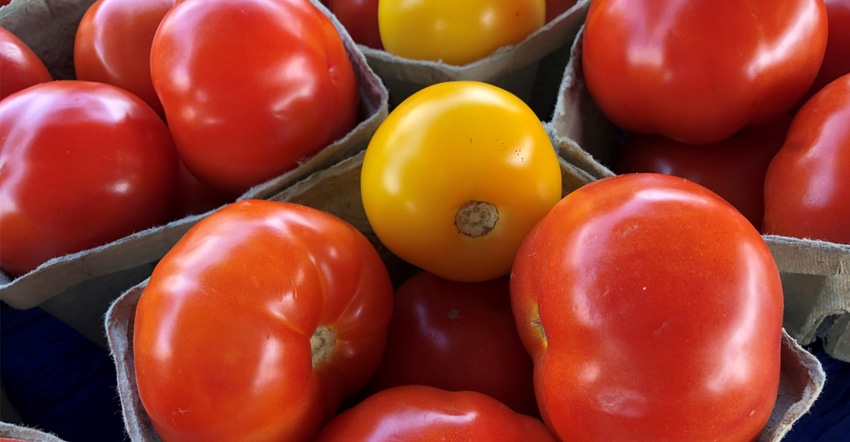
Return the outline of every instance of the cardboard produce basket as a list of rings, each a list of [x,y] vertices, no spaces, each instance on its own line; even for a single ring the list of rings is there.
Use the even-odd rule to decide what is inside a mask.
[[[578,0],[575,5],[549,22],[516,45],[502,47],[483,59],[462,66],[452,65],[442,62],[414,60],[396,56],[382,50],[359,45],[369,64],[383,80],[389,91],[389,100],[391,109],[415,92],[427,86],[440,82],[458,80],[473,80],[485,82],[504,88],[526,101],[542,118],[546,118],[551,111],[572,41],[585,18],[591,0]]]
[[[772,235],[762,235],[773,254],[781,273],[785,300],[784,325],[789,335],[804,346],[822,338],[827,353],[835,359],[850,362],[850,245]],[[619,147],[619,133],[615,125],[604,116],[590,97],[583,79],[581,67],[581,41],[583,33],[580,29],[571,51],[571,55],[558,95],[553,116],[547,126],[553,138],[570,140],[582,148],[564,152],[567,160],[596,178],[614,175],[610,167]]]
[[[355,226],[373,242],[386,264],[396,284],[413,274],[417,270],[396,257],[381,244],[370,227],[360,200],[359,178],[363,152],[329,168],[318,172],[275,195],[269,199],[307,205],[336,215]],[[118,369],[118,389],[127,430],[133,441],[160,441],[141,403],[136,388],[132,342],[132,328],[137,302],[148,281],[143,281],[120,296],[112,305],[106,315],[105,325],[113,358]],[[781,439],[801,416],[806,413],[819,394],[824,385],[824,374],[820,362],[783,332],[780,391],[770,420],[758,440],[763,441],[776,441]],[[563,190],[565,194],[593,180],[591,175],[561,159]],[[574,148],[569,141],[561,141],[556,145],[559,150]]]
[[[39,307],[68,324],[96,343],[106,347],[102,318],[110,303],[120,294],[149,275],[154,265],[187,230],[206,214],[198,214],[173,221],[163,226],[157,226],[91,249],[51,259],[31,272],[13,279],[0,272],[0,299],[12,307],[20,309]],[[381,80],[367,64],[365,58],[334,16],[322,5],[316,6],[330,17],[341,36],[359,83],[361,114],[359,122],[346,136],[327,146],[294,169],[250,189],[237,199],[266,198],[317,171],[330,166],[365,149],[371,136],[388,113],[388,92]],[[90,0],[14,0],[11,4],[0,9],[0,25],[16,34],[40,56],[56,79],[74,79],[73,45],[76,28],[86,10],[94,2]]]

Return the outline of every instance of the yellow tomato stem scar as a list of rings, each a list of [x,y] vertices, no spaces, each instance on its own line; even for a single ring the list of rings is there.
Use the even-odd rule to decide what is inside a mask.
[[[460,207],[456,213],[455,220],[455,225],[459,233],[463,234],[470,237],[477,237],[485,235],[494,229],[499,217],[498,209],[493,204],[482,201],[469,201]]]
[[[316,330],[310,340],[312,351],[312,366],[315,367],[330,356],[334,351],[336,340],[335,332],[331,329],[324,326],[319,326]]]

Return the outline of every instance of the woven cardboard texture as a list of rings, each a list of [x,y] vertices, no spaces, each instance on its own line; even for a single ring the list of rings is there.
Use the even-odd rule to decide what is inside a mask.
[[[837,359],[850,362],[850,273],[850,245],[768,235],[763,237],[771,250],[781,273],[785,298],[785,311],[784,324],[788,333],[801,344],[806,345],[818,338],[823,339],[827,353]],[[581,46],[582,30],[580,29],[572,47],[572,54],[563,77],[552,120],[546,123],[553,137],[570,141],[577,148],[562,152],[566,160],[597,178],[615,175],[606,165],[610,165],[618,147],[618,133],[616,127],[602,115],[589,96],[581,72]]]
[[[0,298],[11,306],[22,309],[39,306],[105,347],[102,326],[102,317],[110,302],[122,292],[147,277],[153,266],[187,229],[196,223],[203,215],[195,215],[148,229],[99,247],[52,259],[33,271],[12,280],[0,273]],[[363,55],[339,23],[323,5],[316,6],[329,16],[341,35],[359,83],[361,102],[361,119],[357,126],[343,138],[329,145],[313,156],[302,161],[297,168],[250,189],[237,199],[265,198],[314,173],[365,149],[372,135],[388,113],[388,93],[381,80],[368,65]],[[0,25],[20,33],[19,37],[30,43],[55,71],[67,76],[68,62],[73,76],[73,47],[58,42],[73,42],[77,24],[91,1],[57,0],[34,0],[26,2],[18,1],[0,10]],[[49,39],[41,38],[49,32]]]

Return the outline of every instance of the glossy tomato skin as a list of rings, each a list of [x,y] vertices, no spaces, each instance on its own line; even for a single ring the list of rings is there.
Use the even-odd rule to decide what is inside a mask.
[[[151,50],[151,77],[182,159],[199,180],[232,196],[238,196],[250,187],[282,174],[349,132],[357,122],[359,91],[353,68],[339,34],[328,17],[307,0],[183,0],[166,14],[155,36]]]
[[[791,116],[785,115],[773,121],[762,125],[748,127],[733,135],[717,142],[701,145],[688,145],[657,134],[629,134],[617,155],[614,171],[619,174],[642,172],[663,173],[683,177],[702,185],[717,193],[738,209],[757,229],[761,229],[764,212],[764,181],[769,163],[784,142]]]
[[[765,180],[765,212],[763,228],[764,233],[850,244],[850,172],[850,74],[846,74],[829,84],[807,101],[795,115],[788,132],[785,143],[770,163]]]
[[[407,280],[396,290],[387,346],[381,364],[366,390],[373,392],[396,386],[411,384],[427,385],[451,391],[473,390],[483,393],[496,399],[520,413],[534,416],[538,414],[533,385],[533,365],[519,338],[510,304],[509,280],[506,276],[487,281],[466,283],[447,280],[426,272],[420,272]]]
[[[545,24],[546,5],[544,0],[469,0],[461,2],[450,0],[436,0],[424,2],[401,0],[380,0],[378,6],[378,23],[380,36],[385,50],[391,54],[414,60],[441,61],[451,65],[465,65],[483,58],[501,47],[519,43]]]
[[[225,206],[194,225],[157,264],[138,302],[134,324],[133,349],[139,397],[158,434],[166,441],[311,440],[323,422],[335,414],[340,401],[361,388],[376,369],[383,351],[392,308],[392,287],[387,270],[371,243],[355,227],[328,213],[297,204],[245,199]]]
[[[528,105],[514,95],[493,85],[474,81],[454,81],[435,84],[418,91],[396,107],[377,129],[366,150],[361,171],[361,195],[365,213],[376,235],[387,248],[405,261],[446,279],[468,282],[483,281],[508,274],[517,248],[525,234],[560,198],[562,190],[561,174],[557,156],[543,125]],[[480,210],[492,222],[490,230],[471,231],[460,227],[471,227],[474,219],[469,207]],[[464,221],[464,213],[471,215]]]
[[[74,44],[74,66],[77,79],[104,82],[121,87],[137,95],[164,117],[164,112],[151,82],[150,65],[150,52],[154,35],[162,19],[174,4],[176,0],[96,0],[85,12],[78,26]]]
[[[119,88],[107,84],[74,80],[58,80],[32,86],[0,101],[0,199],[2,206],[0,213],[0,267],[9,274],[20,275],[33,269],[48,259],[98,246],[138,231],[169,221],[173,211],[173,196],[177,181],[178,163],[176,149],[166,126],[153,110],[137,97]]]
[[[535,362],[535,386],[542,416],[552,430],[564,440],[753,440],[767,422],[773,408],[779,384],[783,302],[781,282],[773,257],[756,229],[741,214],[714,193],[683,178],[660,174],[625,174],[592,182],[567,195],[529,234],[518,253],[511,280],[511,295],[519,334]]]
[[[617,125],[631,132],[660,134],[679,141],[694,144],[715,142],[730,136],[748,125],[764,123],[791,109],[812,84],[823,59],[827,38],[827,14],[822,0],[798,0],[779,2],[718,2],[707,0],[604,0],[591,2],[582,39],[582,68],[590,96],[608,118]]]
[[[378,392],[337,416],[325,426],[317,437],[316,442],[344,441],[349,442],[388,440],[397,441],[429,441],[464,442],[473,440],[513,442],[518,441],[552,442],[556,440],[550,431],[537,419],[517,413],[491,397],[475,391],[450,391],[423,385],[403,385]]]
[[[850,73],[850,2],[843,0],[824,0],[828,18],[828,38],[823,61],[817,76],[805,99],[809,98],[829,83],[843,75]]]
[[[2,80],[0,84],[0,100],[27,87],[53,80],[52,76],[42,61],[32,49],[12,32],[0,27],[0,71],[2,71]]]
[[[338,19],[350,34],[353,40],[358,43],[374,49],[383,49],[378,26],[378,0],[325,0],[329,9]]]

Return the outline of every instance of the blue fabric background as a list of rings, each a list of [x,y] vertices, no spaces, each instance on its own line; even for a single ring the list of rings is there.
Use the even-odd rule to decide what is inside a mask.
[[[27,424],[55,434],[68,442],[127,440],[122,421],[120,404],[116,391],[116,377],[114,365],[108,353],[60,321],[38,309],[15,310],[2,303],[0,314],[0,376],[4,383],[8,397]],[[809,413],[799,420],[784,441],[827,441],[831,442],[850,441],[850,364],[832,359],[816,344],[808,348],[821,360],[827,375],[824,390]]]

